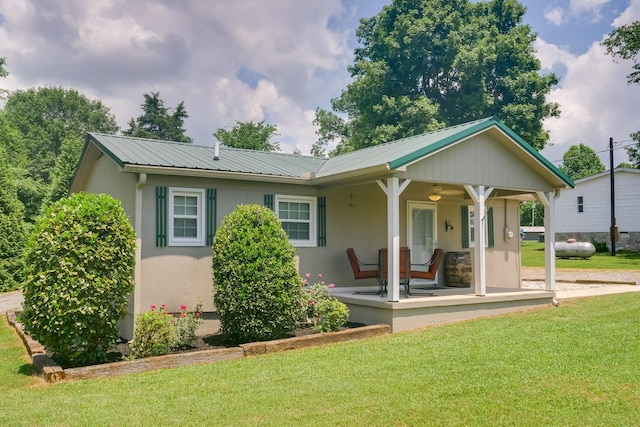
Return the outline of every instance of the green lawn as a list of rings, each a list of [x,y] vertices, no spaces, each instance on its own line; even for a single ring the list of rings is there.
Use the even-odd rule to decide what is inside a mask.
[[[610,255],[610,253],[597,253],[592,257],[588,259],[560,259],[556,258],[556,268],[601,269],[609,269],[640,270],[640,252],[618,252],[615,257]],[[544,243],[532,241],[521,241],[522,265],[528,267],[544,267]]]
[[[368,426],[438,425],[443,426],[636,426],[640,417],[640,327],[640,294],[632,293],[592,298],[537,311],[466,322],[366,340],[192,367],[185,367],[109,379],[43,384],[24,373],[28,372],[18,340],[3,321],[0,325],[0,382],[3,392],[0,401],[0,425],[129,425],[190,425],[281,426],[285,425]]]

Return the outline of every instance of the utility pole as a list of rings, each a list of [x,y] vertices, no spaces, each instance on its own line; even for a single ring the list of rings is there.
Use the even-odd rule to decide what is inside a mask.
[[[615,215],[615,193],[614,176],[613,143],[613,138],[609,138],[609,143],[610,170],[610,192],[611,200],[610,198],[611,210],[611,224],[610,228],[611,242],[611,255],[616,257],[616,243],[617,227]]]

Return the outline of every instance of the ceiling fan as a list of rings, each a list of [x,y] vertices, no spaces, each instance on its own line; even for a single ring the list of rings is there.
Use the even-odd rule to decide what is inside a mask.
[[[440,200],[443,195],[460,195],[464,193],[464,190],[456,189],[445,189],[441,186],[434,184],[427,193],[430,201],[436,201]]]

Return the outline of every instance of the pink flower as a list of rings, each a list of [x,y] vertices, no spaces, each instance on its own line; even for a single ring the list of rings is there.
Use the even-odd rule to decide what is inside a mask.
[[[187,308],[187,306],[186,305],[182,305],[178,308],[181,310],[186,310]]]
[[[310,276],[310,273],[306,273],[305,276],[306,278],[310,278],[311,274]]]
[[[160,306],[164,309],[166,307],[165,304],[163,304]]]
[[[329,284],[328,287],[330,288],[334,288],[335,286],[335,284],[331,283],[333,284]]]
[[[196,312],[195,315],[196,317],[200,317],[200,312]]]
[[[180,312],[180,317],[182,318],[186,317],[186,315],[183,311],[181,314]]]
[[[319,273],[318,276],[320,278],[324,277],[323,276],[322,273]]]
[[[152,305],[150,306],[152,310],[155,310],[156,309],[156,305]]]

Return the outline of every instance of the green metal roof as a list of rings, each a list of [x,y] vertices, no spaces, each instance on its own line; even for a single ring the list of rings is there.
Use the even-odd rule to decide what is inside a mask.
[[[189,169],[289,177],[300,177],[305,173],[316,170],[327,159],[307,156],[231,148],[220,145],[219,160],[214,160],[214,147],[184,143],[91,133],[90,138],[95,144],[118,164],[122,167],[129,165]]]
[[[192,144],[91,133],[88,137],[104,152],[123,168],[127,165],[174,168],[292,178],[310,178],[340,179],[344,174],[363,173],[374,168],[381,170],[396,170],[440,151],[475,134],[494,128],[499,130],[548,171],[570,187],[574,186],[574,182],[499,120],[490,117],[387,143],[374,146],[329,158],[324,158],[262,151],[238,149],[220,146],[219,160],[214,160],[214,147]]]

